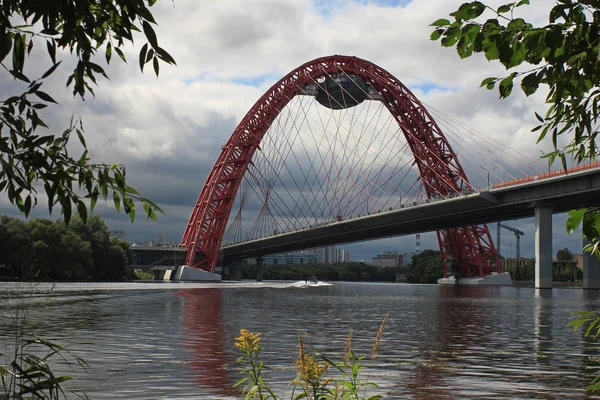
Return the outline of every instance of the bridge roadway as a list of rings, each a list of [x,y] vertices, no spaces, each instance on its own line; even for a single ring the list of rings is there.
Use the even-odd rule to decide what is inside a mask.
[[[541,179],[533,177],[531,181],[501,186],[496,185],[488,190],[465,194],[460,194],[453,198],[433,200],[427,203],[415,205],[311,228],[229,245],[222,247],[224,266],[236,260],[317,247],[433,231],[447,228],[529,217],[533,217],[535,207],[551,208],[553,213],[565,212],[571,209],[600,205],[600,166],[589,169]]]

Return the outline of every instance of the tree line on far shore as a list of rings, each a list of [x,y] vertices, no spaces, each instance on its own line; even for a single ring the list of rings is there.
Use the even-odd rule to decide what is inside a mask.
[[[406,280],[410,283],[436,283],[443,275],[440,258],[440,252],[435,250],[426,250],[414,256],[406,271]],[[566,248],[557,250],[556,259],[553,263],[553,282],[574,282],[582,279],[583,273],[578,267],[577,263],[572,253]],[[535,278],[535,259],[531,258],[523,258],[520,263],[512,262],[508,262],[504,269],[505,272],[509,272],[513,280],[520,281],[533,281]]]
[[[63,220],[36,219],[25,221],[0,214],[0,279],[75,281],[119,281],[136,278],[128,267],[131,263],[129,243],[122,239],[111,237],[105,222],[99,216],[91,216],[85,223],[77,215],[66,225]],[[425,250],[413,256],[409,265],[397,267],[380,267],[360,262],[341,263],[330,265],[264,265],[263,270],[263,280],[304,280],[313,277],[326,281],[379,282],[396,282],[401,275],[409,283],[435,283],[443,276],[439,250]],[[561,249],[557,253],[553,269],[553,282],[582,280],[582,273],[569,249]],[[535,279],[534,269],[535,259],[523,259],[519,265],[515,262],[506,266],[504,270],[511,274],[512,279],[519,281],[530,281]],[[243,279],[255,279],[257,270],[256,265],[248,264],[243,267]],[[229,271],[223,278],[232,278],[235,271]]]
[[[111,237],[104,221],[96,216],[89,217],[85,223],[75,215],[67,226],[62,220],[36,219],[25,221],[0,214],[0,278],[25,280],[90,281],[120,281],[128,278],[131,273],[127,267],[131,262],[129,243],[121,239]]]
[[[380,267],[360,262],[352,262],[327,265],[286,264],[268,265],[263,265],[263,280],[304,280],[314,277],[324,281],[380,282],[395,282],[398,269],[394,267]],[[242,269],[242,279],[255,279],[257,270],[256,264],[246,264]],[[233,277],[235,271],[231,270],[224,278]]]
[[[374,282],[396,282],[399,275],[404,275],[408,283],[436,283],[443,275],[441,268],[439,251],[427,250],[413,256],[411,262],[408,266],[393,267],[389,266],[380,267],[360,262],[339,263],[330,265],[282,264],[263,266],[263,280],[303,280],[315,277],[320,280],[327,281]],[[246,264],[242,270],[242,279],[255,279],[258,268],[253,264]],[[235,272],[231,270],[223,278],[231,278]]]

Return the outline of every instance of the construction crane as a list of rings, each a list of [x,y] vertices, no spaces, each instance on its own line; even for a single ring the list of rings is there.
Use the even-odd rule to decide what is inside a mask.
[[[503,228],[510,231],[515,235],[516,241],[516,257],[517,265],[519,264],[520,258],[520,237],[526,235],[521,231],[515,228],[505,225],[499,222],[497,224],[497,249],[499,253],[500,251],[500,247],[501,241],[500,228]]]

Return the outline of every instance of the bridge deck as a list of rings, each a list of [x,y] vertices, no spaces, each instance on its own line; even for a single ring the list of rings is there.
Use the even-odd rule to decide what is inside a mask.
[[[225,246],[222,249],[225,263],[234,258],[248,258],[309,248],[425,232],[454,227],[528,217],[533,217],[535,205],[543,205],[553,208],[554,212],[564,212],[571,209],[597,205],[600,197],[600,168],[594,167],[568,173],[514,182],[510,185],[499,185],[487,191],[459,195],[448,199],[437,199],[426,203],[325,225]]]

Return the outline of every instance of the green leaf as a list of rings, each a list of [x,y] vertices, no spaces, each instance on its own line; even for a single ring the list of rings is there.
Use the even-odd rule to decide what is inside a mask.
[[[511,58],[510,56],[509,68],[517,66],[521,64],[526,59],[527,53],[527,49],[524,43],[518,41],[513,44]]]
[[[66,224],[70,223],[72,209],[71,211],[71,202],[68,198],[61,201],[59,200],[61,202],[63,213],[63,218]]]
[[[499,85],[499,89],[500,97],[504,98],[508,97],[511,93],[513,86],[513,80],[516,75],[516,73],[512,73],[501,81]]]
[[[491,89],[494,87],[495,83],[498,79],[499,78],[493,77],[488,77],[481,82],[480,87],[486,86],[486,88]],[[490,86],[491,84],[491,88]]]
[[[544,121],[544,119],[536,112],[534,113],[536,117],[538,120],[539,121],[543,123]]]
[[[14,35],[13,54],[13,70],[17,72],[22,73],[24,65],[25,47],[25,34],[20,35],[18,34]]]
[[[148,43],[145,43],[140,51],[139,58],[140,71],[141,70],[143,72],[144,65],[146,61],[146,55],[148,48]]]
[[[138,15],[144,19],[149,21],[150,22],[155,22],[154,18],[150,11],[145,7],[142,5],[136,10],[138,14]],[[151,1],[155,1],[157,0],[153,0]]]
[[[12,45],[12,37],[10,33],[5,31],[3,28],[1,31],[0,29],[0,62],[2,62],[6,56],[10,53]]]
[[[446,30],[445,35],[441,40],[441,45],[445,47],[451,47],[455,45],[458,41],[462,35],[462,32],[459,28],[455,27],[451,27]]]
[[[596,233],[600,233],[600,212],[591,212],[591,219],[594,225],[594,227],[596,231]]]
[[[155,50],[151,48],[150,48],[147,53],[146,56],[145,63],[147,63],[154,58]]]
[[[434,41],[439,39],[444,31],[445,30],[440,29],[436,29],[436,30],[432,32],[430,36],[430,40]]]
[[[32,204],[32,200],[30,195],[28,195],[25,200],[24,205],[24,209],[23,211],[26,217],[28,216],[31,210]]]
[[[169,64],[174,65],[176,65],[176,63],[172,56],[162,48],[158,47],[157,46],[156,51],[158,55],[161,59]]]
[[[526,95],[528,96],[536,92],[539,86],[539,79],[536,73],[530,73],[522,79],[521,84],[521,88]]]
[[[80,200],[77,202],[78,213],[84,223],[87,221],[87,208],[84,202]]]
[[[573,231],[579,227],[587,210],[587,208],[584,208],[580,209],[570,210],[568,213],[568,218],[566,222],[566,226],[567,230],[568,233],[572,233]]]
[[[600,231],[597,230],[597,225],[598,211],[592,208],[586,210],[583,218],[582,229],[583,235],[591,242],[595,241],[600,235]]]
[[[54,65],[55,63],[56,65],[56,42],[52,39],[46,41],[47,49],[49,55]]]
[[[62,62],[62,60],[57,63],[56,63],[51,67],[42,75],[42,79],[44,79],[51,75]]]
[[[120,212],[120,208],[121,204],[120,202],[120,198],[119,194],[115,191],[113,193],[113,198],[115,206],[115,207],[117,210],[117,212]]]
[[[112,45],[110,41],[109,41],[106,47],[105,56],[107,64],[109,64],[112,56]]]
[[[51,96],[44,92],[37,90],[34,94],[37,96],[41,99],[47,102],[50,102],[58,104]]]
[[[483,47],[485,56],[488,61],[499,59],[500,56],[498,48],[495,42],[485,42]]]
[[[83,133],[80,129],[76,129],[76,132],[78,136],[78,138],[80,142],[84,148],[87,148],[85,139]]]
[[[144,21],[142,25],[143,26],[143,30],[146,37],[150,43],[153,48],[158,48],[158,44],[156,35],[152,27],[149,22],[145,21]]]
[[[450,21],[447,19],[438,19],[429,26],[445,26],[450,25]]]
[[[457,47],[457,51],[459,55],[462,59],[470,57],[472,55],[474,46],[473,47],[473,42],[466,36],[463,35],[459,41],[456,47]]]
[[[46,144],[53,142],[54,138],[54,136],[50,135],[46,135],[48,136],[44,136],[40,137],[33,142],[33,145],[36,147],[44,146]]]
[[[130,217],[130,221],[133,223],[135,219],[135,205],[131,199],[129,198],[125,198],[130,200],[130,204],[126,212],[129,216]]]
[[[140,198],[141,201],[147,203],[155,210],[163,214],[164,214],[164,211],[154,202],[146,198]]]
[[[108,77],[105,72],[103,68],[99,65],[91,62],[87,63],[87,64],[92,71],[102,74],[104,77],[108,79]]]
[[[98,193],[99,192],[95,191],[89,196],[90,198],[90,212],[93,212],[94,209],[98,199]]]
[[[158,58],[155,57],[153,60],[153,66],[155,73],[158,78],[159,75],[159,63]]]
[[[507,5],[502,5],[497,9],[497,13],[500,13],[498,14],[509,12],[512,8],[512,4],[505,4]]]
[[[124,54],[120,48],[116,47],[114,47],[114,49],[122,60],[127,63],[126,58]]]
[[[143,203],[143,207],[145,212],[146,212],[148,218],[153,219],[151,220],[157,221],[157,217],[156,214],[150,205],[146,203]]]
[[[485,10],[485,5],[479,1],[475,1],[470,3],[465,3],[460,6],[458,10],[450,14],[450,15],[461,19],[468,20],[476,18],[480,16]]]
[[[11,70],[9,71],[11,75],[20,80],[25,82],[30,83],[30,81],[22,72],[14,70]]]

